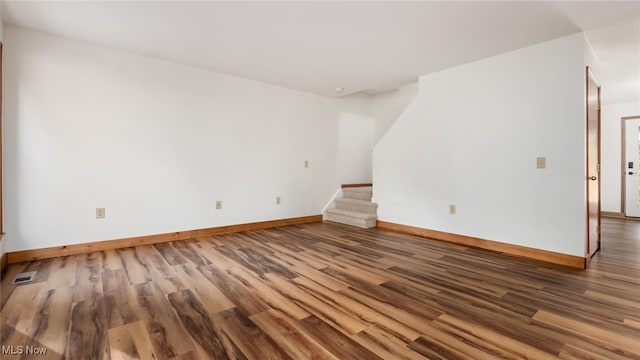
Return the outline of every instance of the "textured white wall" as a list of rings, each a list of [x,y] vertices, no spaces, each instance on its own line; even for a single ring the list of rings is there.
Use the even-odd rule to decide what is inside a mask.
[[[337,172],[342,180],[340,183],[368,183],[372,181],[372,158],[373,140],[374,122],[371,117],[362,115],[343,113],[340,117],[338,123],[339,132],[336,165]]]
[[[343,158],[338,145],[344,119],[367,114],[370,107],[361,105],[362,99],[335,100],[84,43],[14,27],[6,27],[5,166],[7,249],[11,251],[258,221],[318,214],[344,177],[336,165],[336,159]],[[96,207],[106,207],[106,219],[95,220]],[[223,200],[223,210],[215,210],[216,199]],[[282,205],[275,205],[275,196],[282,196]],[[309,160],[310,168],[304,168],[304,160]]]
[[[602,188],[601,207],[602,211],[617,212],[623,212],[621,205],[621,175],[622,171],[621,166],[621,117],[636,116],[640,115],[640,101],[629,102],[604,104],[602,105],[601,120],[601,168]],[[604,87],[602,91],[607,91]]]
[[[372,97],[372,116],[375,122],[374,144],[378,142],[387,132],[392,125],[400,116],[417,95],[418,91],[418,82],[409,84],[394,90],[378,94]]]
[[[419,95],[374,148],[374,200],[380,204],[378,216],[381,220],[580,256],[584,256],[586,247],[584,73],[584,36],[578,34],[420,77]],[[547,169],[536,169],[536,159],[539,155],[547,158]],[[457,204],[457,215],[449,215],[448,204]]]
[[[0,41],[3,41],[4,37],[4,23],[2,19],[3,9],[3,4],[4,3],[0,2]]]

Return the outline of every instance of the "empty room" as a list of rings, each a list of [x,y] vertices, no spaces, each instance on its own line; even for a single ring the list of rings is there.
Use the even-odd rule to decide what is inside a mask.
[[[353,1],[227,1],[0,1],[0,310],[1,359],[640,359],[640,1]]]

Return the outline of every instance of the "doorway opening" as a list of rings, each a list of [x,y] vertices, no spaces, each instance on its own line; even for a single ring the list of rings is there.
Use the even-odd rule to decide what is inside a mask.
[[[640,218],[640,116],[621,117],[621,130],[622,134],[621,143],[621,210],[625,217]]]

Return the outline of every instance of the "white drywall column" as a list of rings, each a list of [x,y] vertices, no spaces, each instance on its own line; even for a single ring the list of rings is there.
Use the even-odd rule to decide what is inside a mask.
[[[420,77],[420,93],[374,148],[374,200],[380,204],[378,213],[381,220],[580,256],[585,256],[586,242],[585,190],[584,38],[581,33]],[[547,169],[536,169],[536,157],[546,157]],[[457,204],[457,215],[449,215],[449,204]]]

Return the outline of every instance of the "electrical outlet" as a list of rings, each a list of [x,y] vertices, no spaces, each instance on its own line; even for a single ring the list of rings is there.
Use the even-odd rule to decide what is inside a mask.
[[[537,157],[536,162],[537,169],[545,169],[546,167],[546,157]]]
[[[222,201],[220,200],[216,200],[216,201],[215,205],[217,210],[222,209]]]
[[[96,208],[96,219],[101,219],[105,218],[105,208]]]
[[[456,205],[454,204],[450,204],[449,207],[449,214],[456,214]]]
[[[281,198],[282,197],[278,196],[276,198],[276,204],[279,205],[281,204]]]
[[[309,162],[310,161],[306,160],[304,162],[304,167],[307,168],[309,167]]]

